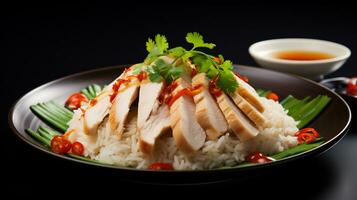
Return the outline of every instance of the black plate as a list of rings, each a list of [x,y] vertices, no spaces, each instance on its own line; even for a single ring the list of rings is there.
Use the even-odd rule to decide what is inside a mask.
[[[306,96],[327,95],[331,98],[331,102],[327,107],[309,126],[316,128],[325,139],[326,142],[317,148],[306,152],[273,162],[249,167],[241,168],[193,171],[156,171],[140,170],[110,165],[91,163],[82,161],[53,153],[45,147],[25,133],[26,128],[36,129],[42,122],[30,112],[29,106],[34,104],[53,100],[62,104],[69,95],[92,83],[96,83],[102,85],[108,84],[120,74],[125,66],[115,66],[113,67],[103,68],[84,72],[68,76],[51,82],[41,86],[29,92],[16,102],[10,111],[9,116],[9,124],[15,134],[24,141],[37,149],[47,153],[67,160],[81,163],[87,165],[87,167],[100,167],[105,170],[113,172],[123,178],[133,181],[139,181],[161,183],[183,183],[212,182],[230,179],[237,177],[242,178],[252,172],[269,168],[292,161],[297,161],[308,156],[317,155],[329,149],[339,141],[346,134],[350,124],[351,118],[351,111],[347,104],[340,96],[328,89],[312,81],[299,77],[285,74],[264,69],[244,66],[236,66],[236,70],[241,74],[249,77],[250,83],[256,88],[269,89],[277,92],[281,98],[285,98],[287,95],[291,94],[298,98],[302,98]]]

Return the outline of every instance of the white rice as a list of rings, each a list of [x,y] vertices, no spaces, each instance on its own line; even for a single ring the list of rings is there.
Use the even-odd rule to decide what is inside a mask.
[[[296,126],[297,122],[287,114],[279,103],[264,98],[260,98],[265,105],[266,109],[263,114],[268,120],[268,128],[261,129],[259,135],[249,141],[243,142],[239,141],[234,135],[227,133],[215,141],[206,141],[204,145],[199,151],[194,154],[188,155],[177,149],[172,135],[165,135],[158,140],[156,145],[154,154],[149,158],[140,151],[138,143],[138,134],[136,130],[136,117],[134,116],[129,119],[127,124],[126,130],[121,139],[118,139],[112,132],[109,124],[106,119],[98,130],[98,136],[94,138],[89,137],[79,131],[71,137],[83,143],[86,148],[85,154],[93,159],[98,160],[105,163],[142,169],[146,168],[153,162],[171,162],[176,170],[186,170],[209,169],[225,166],[231,166],[236,165],[243,161],[247,154],[254,151],[259,151],[265,154],[271,154],[279,152],[297,145],[297,138],[293,136],[298,130]],[[78,127],[78,123],[82,123],[79,119],[82,114],[80,110],[75,112],[75,116],[70,123],[70,127]]]

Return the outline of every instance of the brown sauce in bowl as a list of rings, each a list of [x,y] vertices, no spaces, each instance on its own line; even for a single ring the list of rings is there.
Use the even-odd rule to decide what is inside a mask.
[[[334,58],[335,56],[324,52],[316,51],[295,50],[289,50],[287,51],[280,51],[273,53],[273,57],[280,59],[286,60],[305,61],[322,60]]]

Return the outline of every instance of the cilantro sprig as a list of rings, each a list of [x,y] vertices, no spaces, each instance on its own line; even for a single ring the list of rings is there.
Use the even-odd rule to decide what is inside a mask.
[[[163,35],[158,34],[155,36],[155,40],[152,40],[150,37],[146,43],[146,49],[149,53],[145,61],[146,64],[149,64],[157,59],[157,58],[165,53],[169,47],[169,45],[165,36]]]
[[[196,32],[192,32],[194,33],[188,33],[186,37],[186,41],[189,43],[193,44],[193,48],[190,50],[193,50],[199,47],[210,48],[208,49],[213,49],[216,45],[212,43],[205,43],[203,39],[203,36]]]
[[[165,63],[165,61],[161,59],[157,59],[153,64],[147,68],[147,72],[149,73],[149,77],[150,81],[155,82],[159,82],[163,80],[164,80],[168,83],[170,83],[174,80],[180,77],[180,76],[184,71],[184,69],[182,65],[178,66],[174,66],[171,64],[169,64]]]
[[[146,44],[146,48],[149,53],[144,62],[149,65],[146,70],[149,75],[149,79],[153,82],[159,82],[164,80],[169,83],[180,77],[185,70],[183,63],[190,61],[198,68],[198,72],[203,72],[211,79],[218,76],[217,84],[220,89],[227,93],[231,93],[235,91],[238,85],[233,73],[233,63],[229,60],[225,60],[221,54],[216,59],[214,56],[207,54],[202,51],[196,50],[199,48],[213,49],[216,45],[212,43],[206,43],[203,38],[203,36],[196,32],[186,34],[186,41],[194,46],[189,50],[186,49],[180,46],[169,49],[169,45],[165,36],[163,35],[157,34],[154,39],[149,38]],[[165,55],[175,58],[171,63],[166,63],[159,57]]]

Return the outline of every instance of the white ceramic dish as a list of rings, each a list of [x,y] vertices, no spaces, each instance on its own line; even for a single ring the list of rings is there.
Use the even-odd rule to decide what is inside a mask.
[[[297,38],[287,38],[285,39],[275,39],[258,42],[250,46],[249,51],[250,54],[259,65],[266,68],[278,71],[296,74],[315,80],[320,79],[325,75],[333,72],[340,68],[351,55],[351,51],[343,45],[332,42],[322,40]],[[287,60],[274,57],[274,53],[281,51],[296,51],[314,51],[321,52],[333,55],[333,58],[318,60]]]

